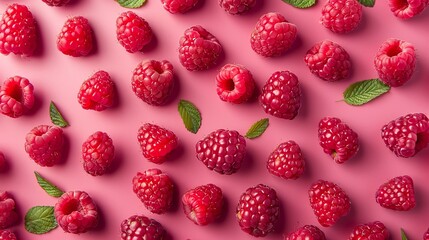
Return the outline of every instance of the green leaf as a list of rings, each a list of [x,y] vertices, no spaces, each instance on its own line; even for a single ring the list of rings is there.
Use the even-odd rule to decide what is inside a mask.
[[[117,0],[117,1],[122,7],[129,8],[138,8],[142,6],[146,1],[147,0]]]
[[[36,171],[34,172],[38,183],[48,194],[49,195],[53,197],[60,197],[64,192],[56,186],[48,181],[44,178],[37,172]]]
[[[362,105],[376,98],[389,91],[390,87],[382,82],[378,79],[370,79],[368,80],[360,81],[352,84],[345,90],[343,94],[345,102],[351,105]]]
[[[401,239],[404,240],[408,240],[404,230],[401,228]]]
[[[269,125],[269,119],[267,118],[263,118],[265,119],[262,119],[253,124],[247,132],[245,136],[245,137],[249,139],[253,139],[258,137],[262,135],[268,127]]]
[[[59,111],[55,105],[53,101],[51,101],[50,106],[50,110],[49,108],[50,114],[50,116],[52,123],[60,127],[64,127],[69,126],[68,122],[64,119],[62,115]]]
[[[360,4],[361,4],[366,7],[373,7],[375,4],[375,0],[358,0]]]
[[[43,234],[48,232],[54,229],[58,226],[54,215],[54,207],[50,206],[35,206],[28,210],[28,211],[25,216],[25,228],[28,232],[36,234]]]
[[[199,111],[194,104],[186,100],[180,100],[178,106],[178,110],[180,115],[187,130],[193,133],[197,133],[201,125],[201,115]]]
[[[307,8],[308,8],[316,4],[316,0],[282,0],[282,1],[291,5],[297,8],[302,8],[300,9]]]

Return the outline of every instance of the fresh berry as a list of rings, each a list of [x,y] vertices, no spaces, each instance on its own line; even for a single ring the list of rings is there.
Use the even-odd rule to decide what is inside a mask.
[[[306,225],[302,227],[289,234],[284,236],[284,240],[326,240],[325,234],[318,227],[311,225]]]
[[[219,0],[219,5],[227,12],[234,15],[237,14],[241,14],[246,12],[250,10],[251,8],[255,6],[256,2],[256,0]]]
[[[184,34],[180,39],[179,44],[179,59],[181,63],[187,70],[192,71],[206,70],[215,65],[223,51],[221,45],[215,36],[214,36],[201,26],[197,25],[186,30]]]
[[[253,94],[255,86],[254,80],[252,75],[249,70],[244,67],[240,65],[232,64],[227,64],[222,67],[216,77],[217,93],[221,100],[228,102],[239,104],[247,101]]]
[[[199,0],[161,0],[161,4],[162,3],[164,8],[169,12],[173,14],[178,13],[184,13],[195,7]]]
[[[155,220],[147,217],[143,216],[134,215],[124,220],[121,224],[121,240],[163,240],[165,236],[165,231],[162,225]]]
[[[93,134],[83,143],[82,147],[82,151],[83,167],[86,172],[94,176],[97,176],[105,174],[112,162],[114,158],[114,146],[111,138],[107,134],[103,132],[98,131]]]
[[[149,169],[142,173],[138,172],[136,176],[133,179],[133,190],[134,192],[142,202],[147,209],[153,213],[159,214],[163,214],[171,208],[173,198],[173,194],[174,186],[172,181],[167,174],[163,173],[158,169]]]
[[[182,198],[182,203],[185,215],[193,222],[198,225],[206,225],[212,222],[217,219],[221,215],[222,211],[223,201],[223,197],[222,190],[214,184],[206,184],[208,185],[203,185],[190,190],[185,193]]]
[[[156,125],[147,123],[139,128],[138,135],[138,141],[140,145],[143,155],[147,159],[152,162],[158,164],[165,162],[170,154],[178,145],[178,140],[175,134],[171,131]]]
[[[98,111],[102,111],[113,106],[115,97],[115,86],[108,73],[104,71],[98,71],[88,79],[83,82],[78,94],[78,101],[81,105],[83,109],[90,109]]]
[[[3,153],[1,151],[0,154],[0,172],[2,172],[5,168],[7,164]]]
[[[69,19],[66,21],[58,37],[57,42],[57,47],[63,54],[75,57],[86,56],[92,51],[93,47],[93,32],[89,23],[87,19],[81,16],[77,16]]]
[[[140,63],[135,69],[133,73],[132,80],[132,88],[135,94],[141,99],[145,102],[151,105],[158,106],[166,104],[170,98],[174,86],[174,82],[173,65],[169,61],[165,60],[160,61],[152,60],[147,60]]]
[[[10,231],[6,230],[0,230],[0,240],[16,240],[16,237],[14,233]]]
[[[34,88],[27,78],[16,76],[8,79],[4,82],[0,89],[0,110],[2,114],[15,118],[19,117],[28,111],[33,107],[35,101],[34,94]]]
[[[379,77],[383,82],[392,87],[397,87],[401,86],[411,79],[416,65],[416,57],[415,50],[413,45],[407,42],[401,40],[395,39],[389,39],[383,43],[377,53],[374,61],[375,69],[377,70]]]
[[[362,5],[356,0],[328,0],[325,4],[322,9],[322,13],[321,22],[323,26],[335,33],[347,33],[352,31],[356,29],[359,25],[361,21],[362,17]]]
[[[296,117],[300,108],[301,102],[301,92],[300,85],[298,79],[294,73],[287,71],[278,71],[273,73],[265,84],[262,89],[262,93],[259,98],[260,103],[262,106],[265,112],[276,117],[292,120]]]
[[[288,22],[281,14],[272,12],[263,15],[260,17],[254,29],[251,34],[251,38],[250,40],[252,49],[258,54],[265,57],[270,57],[282,55],[284,53],[291,47],[296,38],[297,34],[297,30],[296,25]]]
[[[303,159],[300,147],[296,142],[292,141],[286,141],[288,142],[281,143],[270,155],[267,162],[267,168],[270,173],[276,176],[286,179],[296,179],[300,177],[304,171],[305,165],[304,159]]]
[[[397,17],[403,19],[408,19],[413,17],[419,14],[425,10],[425,8],[429,6],[429,1],[427,0],[389,0],[389,3],[390,9],[394,14]]]
[[[388,240],[390,235],[387,229],[384,224],[378,221],[359,225],[354,228],[349,240],[361,240],[366,239],[373,240],[371,239],[378,240]]]
[[[203,139],[197,142],[196,147],[196,156],[206,167],[221,174],[229,175],[239,171],[246,154],[246,140],[236,130],[228,130],[220,129],[211,133]]]
[[[325,227],[329,227],[334,225],[340,218],[348,214],[352,205],[348,196],[339,186],[334,183],[328,181],[320,180],[313,184],[312,184],[309,190],[309,194],[310,204],[320,224]]]
[[[429,240],[429,228],[425,233],[423,237],[423,240]]]
[[[401,211],[407,211],[415,207],[416,203],[414,192],[414,187],[412,178],[406,175],[402,176],[396,177],[381,185],[376,193],[376,201],[383,207],[389,209]]]
[[[50,167],[56,164],[60,161],[62,157],[63,145],[63,132],[61,128],[54,126],[43,125],[39,125],[31,130],[26,136],[25,150],[34,161],[39,165],[45,167]]]
[[[144,48],[143,47],[150,43],[153,37],[152,30],[147,21],[131,11],[127,11],[122,13],[116,20],[117,31],[116,29],[117,38],[119,42],[128,52],[132,53],[140,51]]]
[[[311,49],[307,51],[305,58],[305,62],[308,67],[313,74],[326,81],[331,81],[329,82],[337,81],[348,78],[350,74],[351,68],[351,64],[350,57],[346,50],[338,44],[328,40],[324,40],[324,41],[316,43]]]
[[[241,229],[245,232],[256,237],[262,237],[275,230],[279,218],[280,206],[279,208],[280,203],[275,190],[263,184],[256,185],[258,186],[248,188],[240,197],[236,212],[236,216]]]
[[[7,228],[13,225],[17,222],[18,218],[18,216],[15,209],[16,208],[14,199],[12,198],[8,192],[0,190],[0,230],[3,229]]]
[[[44,2],[48,5],[51,6],[59,6],[57,7],[63,6],[69,3],[71,1],[69,0],[41,0]]]

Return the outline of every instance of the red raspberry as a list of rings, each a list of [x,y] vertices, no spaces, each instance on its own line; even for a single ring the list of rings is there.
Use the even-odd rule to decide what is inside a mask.
[[[197,142],[196,147],[196,156],[208,169],[213,170],[221,174],[229,175],[237,172],[240,168],[246,154],[246,139],[234,130],[228,130],[220,129],[211,133],[203,139]]]
[[[179,44],[179,59],[181,63],[187,70],[192,71],[206,70],[215,65],[219,57],[222,53],[222,47],[217,38],[210,33],[205,29],[198,25],[196,25],[186,30],[184,34],[180,39]]]
[[[0,154],[0,172],[4,170],[5,169],[7,164],[3,153],[1,151]]]
[[[390,235],[387,229],[384,224],[378,221],[359,225],[354,228],[349,240],[358,240],[367,239],[384,240],[388,240]]]
[[[0,190],[0,230],[3,229],[7,228],[13,225],[17,222],[18,218],[18,216],[15,209],[16,208],[14,199],[10,195],[8,192]]]
[[[51,6],[63,6],[69,3],[71,1],[69,0],[41,0],[44,2],[48,5]]]
[[[326,240],[325,234],[318,227],[311,225],[306,225],[302,227],[289,234],[284,236],[284,240]]]
[[[83,143],[82,148],[83,167],[87,173],[93,176],[97,176],[105,174],[112,162],[114,158],[114,146],[111,138],[107,134],[103,132],[98,131],[93,134]]]
[[[16,240],[16,237],[14,233],[7,230],[0,230],[0,240]]]
[[[286,141],[288,142],[281,143],[270,155],[267,162],[267,168],[270,173],[276,176],[286,179],[296,179],[300,177],[304,171],[305,165],[304,159],[303,159],[300,147],[296,142],[292,141]]]
[[[298,113],[301,103],[301,92],[300,85],[298,79],[295,74],[288,71],[278,71],[273,73],[264,86],[262,90],[262,94],[260,95],[259,100],[265,112],[276,117],[293,120]]]
[[[407,42],[396,39],[389,39],[383,43],[377,53],[374,61],[375,67],[381,80],[388,85],[392,87],[397,87],[401,86],[411,79],[416,65],[416,57],[415,50],[413,45]]]
[[[423,237],[423,240],[429,240],[429,228],[425,233]]]
[[[69,19],[66,21],[58,37],[57,42],[57,47],[63,54],[75,57],[86,56],[92,51],[93,47],[93,32],[89,23],[87,19],[81,16],[77,16]]]
[[[313,184],[312,184],[309,190],[309,197],[311,206],[320,224],[325,227],[329,227],[334,225],[340,218],[348,214],[350,210],[351,204],[350,200],[348,196],[339,186],[334,183],[328,181],[320,180]]]
[[[140,51],[144,48],[143,47],[150,43],[153,37],[152,30],[147,21],[131,11],[127,11],[122,13],[116,20],[117,31],[116,29],[117,38],[119,42],[128,52],[132,53]]]
[[[323,41],[315,44],[307,53],[305,57],[305,62],[308,67],[313,74],[326,81],[331,81],[329,82],[337,81],[348,78],[350,74],[351,68],[351,64],[350,57],[346,50],[338,44],[328,40]]]
[[[427,116],[422,113],[415,113],[413,114],[408,114],[391,121],[387,124],[383,126],[381,135],[384,142],[388,148],[396,154],[396,156],[405,158],[412,157],[416,154],[421,150],[427,147],[429,142],[429,120]]]
[[[251,34],[251,38],[250,41],[252,49],[258,54],[265,57],[269,57],[278,56],[286,52],[292,45],[296,38],[297,34],[297,30],[296,25],[289,23],[281,14],[272,12],[263,15],[260,17],[254,29]]]
[[[358,136],[347,124],[343,123],[340,119],[333,117],[324,117],[319,123],[319,127],[318,134],[320,146],[322,147],[324,152],[332,157],[332,158],[336,163],[341,164],[345,162],[354,156],[355,156],[359,149],[359,141]]]
[[[383,207],[389,209],[401,211],[407,211],[415,207],[416,203],[414,192],[414,187],[412,177],[405,175],[403,176],[396,177],[381,185],[376,193],[376,201]]]
[[[140,145],[143,154],[145,158],[154,163],[159,164],[163,163],[167,160],[168,156],[178,145],[178,140],[175,134],[171,131],[156,125],[148,123],[139,128],[138,135],[138,141]]]
[[[254,80],[252,75],[249,70],[244,67],[240,65],[232,64],[227,64],[222,67],[216,77],[217,93],[221,100],[228,102],[239,104],[247,101],[253,94],[255,86]]]
[[[1,87],[0,92],[0,110],[2,114],[15,118],[19,117],[28,111],[33,107],[35,101],[34,94],[34,88],[27,78],[16,76],[10,78],[5,81]]]
[[[279,217],[279,206],[280,202],[277,196],[276,191],[268,186],[262,184],[256,185],[258,186],[248,188],[241,196],[236,211],[236,216],[240,226],[243,231],[255,237],[262,237],[275,230]]]
[[[83,82],[78,94],[78,100],[81,105],[83,109],[90,109],[98,111],[102,111],[113,106],[115,97],[115,86],[108,73],[104,71],[98,71],[88,79]]]
[[[361,21],[362,15],[362,5],[356,0],[328,0],[325,4],[322,9],[322,13],[321,22],[323,26],[335,33],[347,33],[352,31],[356,29],[359,25]]]
[[[429,5],[429,1],[427,0],[389,0],[389,5],[391,10],[394,14],[397,17],[403,19],[408,19],[413,17],[421,13]]]
[[[37,31],[36,22],[32,14],[25,5],[13,4],[7,8],[0,21],[0,53],[7,55],[13,53],[17,55],[30,56],[33,54],[37,46]]]
[[[192,221],[196,224],[202,226],[211,223],[215,220],[221,215],[222,211],[223,201],[223,197],[222,190],[214,184],[208,184],[197,187],[186,192],[182,197],[182,203],[185,215]]]
[[[256,2],[256,0],[219,0],[219,5],[227,12],[234,15],[236,14],[240,14],[244,13],[248,11],[255,6]]]
[[[163,240],[166,234],[164,229],[162,225],[155,220],[147,217],[143,216],[134,215],[124,220],[121,224],[121,240]]]
[[[153,213],[162,214],[168,211],[171,207],[173,198],[173,194],[174,186],[172,181],[167,174],[163,173],[158,169],[150,169],[142,173],[138,172],[136,176],[133,179],[133,190],[134,192],[142,202],[147,209]]]
[[[50,167],[56,164],[61,160],[63,147],[63,131],[60,127],[44,125],[39,125],[31,130],[26,136],[25,150],[34,161],[39,165],[43,167]]]
[[[178,13],[184,13],[195,7],[199,0],[161,0],[161,2],[166,10],[173,14]]]
[[[169,61],[165,60],[161,61],[151,60],[147,60],[140,63],[135,69],[133,73],[132,80],[132,88],[137,97],[138,97],[148,104],[156,106],[165,105],[168,101],[172,93],[174,85],[174,81],[173,66]]]

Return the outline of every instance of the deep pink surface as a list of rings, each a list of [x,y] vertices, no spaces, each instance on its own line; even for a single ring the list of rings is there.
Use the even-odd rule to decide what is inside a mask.
[[[344,35],[333,34],[319,23],[322,1],[312,8],[305,10],[296,9],[278,0],[260,0],[251,13],[241,16],[233,16],[224,12],[214,0],[205,0],[194,10],[186,14],[173,15],[165,11],[158,0],[149,0],[145,6],[134,11],[147,20],[153,29],[156,39],[143,53],[130,54],[117,42],[115,22],[120,13],[126,10],[113,1],[89,0],[75,0],[73,5],[60,8],[49,7],[39,0],[18,1],[27,5],[37,20],[42,36],[42,48],[35,57],[0,56],[0,81],[15,75],[26,77],[34,84],[37,103],[33,112],[18,119],[0,116],[0,146],[9,164],[9,170],[0,174],[0,189],[10,191],[16,199],[21,217],[20,225],[13,228],[20,239],[64,239],[68,240],[83,239],[90,240],[120,239],[119,227],[122,220],[134,214],[142,214],[154,218],[164,225],[172,239],[182,240],[255,239],[240,230],[235,218],[235,208],[240,195],[248,187],[264,183],[276,189],[282,204],[281,223],[277,232],[269,235],[265,239],[281,239],[282,232],[289,232],[304,224],[312,224],[321,227],[329,239],[346,239],[356,224],[377,220],[384,222],[396,240],[400,238],[399,229],[404,227],[410,239],[419,240],[428,227],[429,205],[428,171],[429,167],[429,148],[410,159],[400,159],[386,148],[380,136],[380,128],[387,122],[401,115],[414,112],[428,113],[429,65],[429,50],[427,43],[429,36],[429,10],[412,20],[404,21],[394,17],[385,1],[377,1],[375,8],[364,8],[363,22],[357,31]],[[289,70],[295,73],[301,81],[303,92],[302,108],[297,118],[291,121],[267,116],[256,101],[241,105],[234,105],[221,101],[216,94],[215,81],[217,70],[225,63],[240,63],[252,72],[259,89],[275,70]],[[186,218],[179,204],[170,212],[161,216],[149,213],[133,192],[131,181],[136,172],[158,167],[169,174],[176,184],[180,196],[189,189],[202,184],[213,183],[222,188],[226,199],[225,215],[217,222],[205,227],[196,226]],[[65,190],[83,190],[89,193],[100,208],[102,221],[96,230],[80,235],[65,234],[60,228],[41,236],[29,234],[24,229],[23,216],[30,207],[37,205],[53,205],[57,200],[49,196],[37,185],[33,171],[38,171]],[[343,90],[354,81],[377,77],[372,60],[381,43],[392,36],[414,43],[418,58],[416,73],[407,84],[362,107],[352,107],[341,101]],[[194,156],[194,146],[197,141],[218,128],[234,129],[244,134],[252,123],[264,117],[270,117],[270,126],[262,137],[248,141],[248,158],[239,172],[230,176],[223,176],[209,170]],[[54,101],[72,126],[64,129],[67,140],[67,152],[65,162],[51,168],[42,168],[35,164],[24,151],[25,133],[38,124],[50,124],[48,111],[50,99]],[[165,107],[148,106],[134,95],[131,88],[132,70],[144,59],[169,60],[174,66],[179,85],[174,100]],[[298,27],[298,39],[293,47],[286,55],[276,58],[262,58],[252,51],[249,41],[251,31],[260,15],[277,10]],[[178,42],[185,29],[198,23],[216,36],[224,47],[226,56],[216,68],[202,72],[189,72],[180,65],[178,58]],[[313,76],[304,64],[304,54],[314,43],[328,38],[342,45],[350,54],[354,70],[350,79],[335,83],[325,82]],[[321,178],[335,182],[349,194],[352,202],[352,212],[331,228],[322,228],[318,223],[310,207],[307,194],[310,184]],[[355,158],[339,166],[325,154],[318,144],[317,123],[324,116],[338,116],[359,134],[361,149]],[[145,122],[158,124],[175,132],[180,139],[180,146],[172,160],[159,166],[148,162],[141,154],[137,140],[137,130]],[[97,47],[95,54],[80,58],[65,56],[56,49],[56,37],[66,19],[77,15],[87,16],[95,32]],[[118,89],[119,102],[115,108],[101,112],[83,110],[76,99],[81,83],[99,69],[109,72]],[[81,161],[81,144],[95,131],[106,131],[114,141],[117,156],[112,172],[102,177],[92,177],[84,171]],[[265,166],[268,155],[280,142],[294,140],[300,145],[308,167],[302,177],[296,181],[280,179],[269,174]],[[417,206],[409,212],[397,212],[381,208],[375,201],[375,193],[379,185],[391,178],[406,174],[415,180]],[[195,135],[186,131],[177,112],[177,103],[182,97],[197,104],[202,113],[203,121],[200,131]],[[4,11],[7,5],[17,1],[3,0],[0,4],[0,12]]]

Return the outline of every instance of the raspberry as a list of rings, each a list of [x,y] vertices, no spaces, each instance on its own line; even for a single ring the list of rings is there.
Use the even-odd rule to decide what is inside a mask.
[[[260,17],[253,31],[252,30],[250,41],[252,49],[258,54],[265,57],[270,57],[282,55],[284,53],[291,47],[296,38],[297,34],[297,30],[296,25],[289,23],[281,14],[272,12],[263,15]]]
[[[35,101],[34,94],[34,88],[27,78],[16,76],[8,79],[4,82],[0,89],[0,110],[2,114],[15,118],[19,117],[30,110],[33,106]]]
[[[16,240],[16,237],[14,233],[7,230],[0,230],[0,240]]]
[[[150,169],[142,173],[138,172],[136,176],[133,179],[133,190],[134,192],[142,202],[147,209],[153,213],[159,214],[163,214],[171,208],[172,203],[174,186],[172,181],[167,174],[163,173],[158,169]]]
[[[57,42],[57,47],[63,54],[75,57],[86,56],[92,51],[93,47],[93,32],[89,23],[87,19],[81,16],[77,16],[69,19],[66,21],[58,37]]]
[[[30,56],[32,55],[37,47],[37,31],[36,22],[32,14],[25,5],[16,4],[12,4],[7,8],[5,12],[2,16],[0,20],[0,53],[7,55],[13,53],[17,55]]]
[[[124,220],[121,224],[121,240],[163,240],[166,234],[164,229],[161,224],[154,220],[142,215],[140,216],[134,215]]]
[[[60,127],[44,125],[39,125],[31,130],[26,136],[25,150],[34,161],[39,165],[43,167],[50,167],[56,164],[60,161],[62,157],[63,143],[63,131]]]
[[[83,167],[87,173],[93,176],[97,176],[105,174],[112,162],[114,158],[114,148],[112,140],[107,134],[103,132],[98,131],[93,134],[83,143],[82,148]]]
[[[335,33],[347,33],[352,31],[356,29],[359,25],[361,21],[362,17],[362,5],[356,0],[328,0],[325,4],[322,9],[322,13],[321,22],[323,26]]]
[[[284,239],[285,240],[326,240],[325,234],[320,229],[315,226],[311,225],[305,225],[286,236],[285,234]]]
[[[377,53],[374,61],[375,69],[377,70],[379,77],[383,82],[392,87],[397,87],[401,86],[411,79],[416,65],[416,57],[415,50],[413,45],[407,42],[396,39],[387,39],[381,46]]]
[[[409,158],[417,154],[421,150],[427,147],[429,142],[429,120],[427,116],[422,113],[416,113],[412,114],[408,114],[391,121],[382,127],[381,134],[382,138],[387,147],[399,157]]]
[[[255,85],[253,77],[249,70],[244,67],[240,65],[232,64],[227,64],[222,67],[216,77],[217,93],[221,100],[228,102],[239,104],[248,101],[252,95],[254,91]]]
[[[147,21],[131,11],[127,11],[122,13],[116,20],[117,31],[116,29],[117,38],[119,42],[128,52],[132,53],[140,51],[144,48],[143,47],[150,43],[153,37],[152,30]]]
[[[98,111],[102,111],[113,106],[115,97],[115,86],[108,73],[104,71],[99,71],[94,74],[88,79],[83,82],[78,94],[77,98],[83,109],[90,109]]]
[[[14,199],[10,195],[8,192],[0,190],[0,230],[3,229],[7,228],[13,225],[17,222],[18,218],[18,216],[15,209],[16,208]]]
[[[7,164],[5,160],[4,154],[1,152],[0,153],[0,171],[1,173],[4,169],[5,170]]]
[[[305,57],[305,62],[308,67],[313,74],[326,81],[332,82],[337,81],[348,78],[350,74],[351,68],[351,64],[350,57],[346,50],[338,44],[328,40],[323,41],[315,44],[307,53]]]
[[[286,179],[296,179],[300,177],[304,171],[305,163],[299,145],[293,141],[286,141],[288,142],[281,143],[270,155],[267,162],[267,168],[270,173],[276,176]]]
[[[355,156],[359,149],[359,141],[358,136],[347,124],[343,123],[340,119],[333,117],[326,117],[320,120],[318,134],[320,146],[322,147],[324,152],[332,157],[332,158],[336,163],[341,164],[345,162],[354,156]]]
[[[69,3],[71,1],[69,0],[41,0],[44,2],[48,5],[51,6],[63,6]]]
[[[63,194],[55,205],[54,208],[54,213],[56,220],[58,224],[65,232],[77,234],[86,232],[97,225],[98,221],[98,212],[97,207],[90,196],[86,192],[82,191],[70,191]]]
[[[313,184],[312,184],[309,190],[309,194],[310,204],[320,224],[325,227],[329,227],[334,225],[340,218],[348,214],[352,205],[348,196],[339,186],[334,183],[328,181],[320,180]]]
[[[223,201],[223,197],[222,190],[214,184],[206,184],[208,185],[203,185],[190,190],[185,193],[182,198],[182,203],[185,215],[193,222],[198,225],[206,225],[213,222],[215,220],[221,215],[222,211]]]
[[[389,3],[390,9],[394,14],[397,17],[403,19],[408,19],[413,17],[421,13],[429,5],[429,1],[427,0],[389,0]]]
[[[237,14],[242,14],[248,11],[255,6],[256,2],[256,0],[219,0],[219,5],[227,12],[234,15]]]
[[[161,4],[162,3],[164,8],[169,12],[173,14],[178,13],[184,13],[195,7],[199,0],[161,0]]]
[[[414,187],[412,177],[405,175],[403,176],[396,177],[381,185],[376,193],[376,201],[383,207],[389,209],[401,211],[407,211],[415,207],[416,203],[414,192]]]
[[[192,71],[196,71],[205,70],[215,65],[223,51],[221,45],[215,36],[214,36],[201,26],[198,25],[191,27],[184,32],[184,36],[181,37],[179,43],[179,59],[181,63],[187,70]]]
[[[246,154],[246,139],[234,130],[228,130],[220,129],[211,133],[203,139],[197,142],[196,147],[196,156],[208,169],[213,170],[221,174],[229,175],[237,172],[240,168]]]
[[[425,233],[423,237],[423,240],[429,240],[429,228]]]
[[[256,185],[258,186],[248,188],[241,196],[236,211],[236,216],[240,226],[243,231],[255,237],[262,237],[275,230],[279,217],[279,206],[280,202],[277,196],[276,191],[268,186],[262,184]]]
[[[168,156],[178,145],[178,140],[175,134],[171,131],[156,125],[148,123],[146,123],[139,129],[137,138],[144,156],[146,158],[150,161],[157,164],[161,164],[167,160]]]
[[[262,89],[262,93],[259,98],[260,103],[262,106],[265,112],[276,117],[293,120],[298,113],[301,103],[301,92],[300,85],[298,79],[295,74],[288,71],[277,71],[271,75],[271,76],[265,84]]]
[[[389,238],[389,233],[387,229],[384,224],[378,221],[359,225],[354,228],[349,240],[358,240],[367,239],[384,240],[388,240]]]
[[[132,80],[132,88],[137,97],[138,97],[148,104],[156,106],[165,105],[168,101],[172,93],[174,85],[174,81],[173,66],[169,61],[165,60],[161,61],[151,60],[147,60],[140,63],[135,69],[133,73]]]

